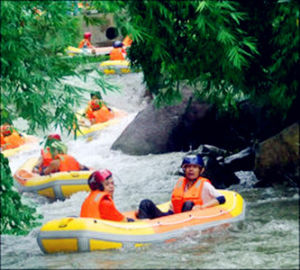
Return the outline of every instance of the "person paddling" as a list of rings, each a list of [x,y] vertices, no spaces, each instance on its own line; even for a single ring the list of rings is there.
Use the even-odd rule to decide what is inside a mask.
[[[209,180],[201,176],[205,169],[203,160],[200,155],[193,155],[184,157],[181,166],[185,173],[185,177],[181,177],[177,182],[172,192],[170,208],[168,212],[161,212],[152,201],[147,199],[141,201],[136,216],[140,219],[150,218],[150,219],[193,210],[203,209],[225,203],[225,197],[216,190]]]

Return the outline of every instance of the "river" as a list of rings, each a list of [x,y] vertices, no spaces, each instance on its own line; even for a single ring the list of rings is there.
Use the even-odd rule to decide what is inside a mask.
[[[205,234],[198,232],[186,235],[176,242],[146,246],[141,248],[125,248],[118,250],[102,251],[67,254],[43,254],[39,248],[36,239],[39,227],[34,229],[26,236],[17,236],[1,235],[1,269],[162,269],[246,269],[299,269],[299,190],[295,188],[289,188],[278,186],[270,188],[254,189],[248,184],[254,181],[252,172],[238,172],[242,184],[229,187],[241,194],[246,202],[246,213],[244,221],[233,224],[229,227]],[[117,208],[123,212],[137,207],[140,200],[146,198],[152,199],[156,204],[169,200],[172,189],[178,178],[176,174],[180,165],[184,152],[175,152],[166,154],[139,156],[130,156],[118,151],[113,151],[109,148],[129,123],[133,120],[135,116],[146,104],[142,96],[144,87],[141,74],[129,74],[120,76],[111,76],[110,81],[119,85],[122,91],[118,93],[109,93],[103,98],[112,106],[127,111],[128,115],[118,123],[108,127],[100,132],[97,138],[90,141],[80,138],[75,141],[72,137],[62,133],[63,140],[68,144],[69,153],[77,158],[81,163],[94,168],[108,168],[113,172],[116,184],[116,189],[114,197]],[[34,207],[43,215],[42,223],[57,218],[68,216],[78,216],[82,202],[87,197],[88,192],[79,192],[64,201],[51,202],[44,197],[32,194],[22,194],[22,200]],[[32,149],[10,158],[10,166],[13,173],[30,157],[38,156],[41,148],[37,143]],[[91,89],[95,89],[94,83],[90,79],[82,86]],[[74,77],[68,83],[80,84]]]

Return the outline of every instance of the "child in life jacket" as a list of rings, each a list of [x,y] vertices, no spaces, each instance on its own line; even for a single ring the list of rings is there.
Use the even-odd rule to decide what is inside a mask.
[[[89,170],[89,168],[85,166],[80,164],[75,158],[70,155],[66,155],[67,149],[66,145],[65,145],[59,141],[58,141],[51,143],[50,150],[53,159],[47,167],[43,170],[42,175],[47,175],[51,173],[61,172],[74,171]]]
[[[104,170],[96,171],[91,174],[88,179],[88,183],[91,190],[90,194],[88,196],[83,203],[81,209],[80,217],[89,218],[93,218],[125,222],[131,222],[135,220],[127,217],[126,217],[117,210],[113,201],[114,187],[114,182],[112,176],[112,174],[109,170],[105,169]]]
[[[123,43],[120,41],[115,41],[113,44],[113,48],[110,53],[110,60],[125,60],[126,56],[126,52],[124,48],[123,47]]]
[[[1,135],[1,150],[4,150],[16,148],[24,144],[25,142],[25,140],[22,135],[18,132],[12,126],[7,123],[3,124],[0,129]]]
[[[172,192],[170,208],[168,212],[161,212],[152,201],[147,199],[142,201],[139,206],[139,209],[136,215],[139,219],[149,218],[151,219],[192,210],[202,209],[225,203],[225,197],[216,190],[208,179],[200,176],[204,171],[204,163],[202,157],[199,155],[184,156],[181,166],[184,170],[185,176],[180,178],[177,182]]]
[[[88,104],[88,106],[85,111],[85,117],[89,119],[90,123],[93,124],[105,122],[113,118],[114,115],[111,109],[106,106],[102,99],[100,92],[94,92],[92,93],[91,94],[91,99]]]
[[[56,141],[60,141],[61,143],[61,138],[59,134],[52,134],[48,135],[44,145],[44,149],[41,149],[41,155],[37,163],[33,169],[32,172],[36,173],[43,174],[44,169],[49,166],[49,165],[53,159],[51,153],[50,148],[53,142],[54,143]]]

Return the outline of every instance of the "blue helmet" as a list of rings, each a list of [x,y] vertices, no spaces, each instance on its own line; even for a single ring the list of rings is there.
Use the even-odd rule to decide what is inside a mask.
[[[184,168],[184,166],[190,164],[197,165],[201,167],[204,167],[204,162],[201,156],[199,154],[197,155],[192,155],[184,157],[183,161],[182,162],[181,167]]]
[[[123,47],[123,43],[122,42],[117,40],[118,41],[114,41],[113,46],[114,48],[118,48]]]

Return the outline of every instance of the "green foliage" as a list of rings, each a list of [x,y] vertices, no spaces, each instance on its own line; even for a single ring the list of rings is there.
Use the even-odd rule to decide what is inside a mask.
[[[134,42],[129,51],[129,57],[133,66],[141,67],[144,73],[144,79],[149,89],[154,95],[157,104],[170,103],[180,100],[180,82],[186,82],[194,86],[201,84],[201,89],[196,89],[204,98],[206,93],[210,90],[210,99],[217,99],[221,92],[225,98],[228,87],[238,92],[244,87],[243,71],[252,55],[257,53],[253,39],[247,36],[240,28],[240,22],[245,19],[246,14],[239,11],[237,3],[230,1],[124,1],[122,8],[117,15],[117,21],[119,26],[132,36]]]
[[[270,1],[254,1],[256,2],[239,1],[244,12],[249,14],[247,20],[243,23],[242,27],[244,31],[255,37],[257,41],[257,47],[260,53],[256,58],[252,59],[249,66],[245,71],[245,76],[247,84],[247,88],[245,88],[245,93],[250,95],[259,105],[273,108],[273,113],[277,113],[280,118],[284,118],[288,110],[293,103],[299,91],[299,85],[298,74],[300,69],[299,58],[299,20],[300,6],[299,1]]]
[[[280,1],[269,0],[265,1],[213,1],[207,0],[199,1],[142,1],[97,1],[93,3],[98,10],[115,13],[116,21],[123,34],[130,34],[134,42],[129,51],[128,55],[133,66],[142,68],[144,75],[144,79],[157,104],[171,103],[180,100],[180,91],[177,84],[188,83],[194,87],[196,95],[200,98],[216,104],[221,108],[229,110],[234,108],[240,99],[251,98],[259,105],[273,108],[273,110],[285,114],[295,99],[299,86],[298,76],[299,66],[299,2],[294,0]]]
[[[1,124],[7,122],[13,124],[13,120],[19,117],[27,120],[29,125],[27,133],[33,134],[36,129],[46,130],[50,127],[71,130],[78,127],[77,118],[74,111],[80,104],[82,94],[86,89],[65,84],[63,79],[67,76],[75,76],[85,79],[87,73],[96,68],[87,69],[81,68],[82,64],[93,63],[103,57],[80,57],[68,58],[65,51],[69,45],[78,44],[80,29],[81,16],[75,17],[71,15],[73,11],[69,1],[1,1],[1,54],[0,58],[1,64]],[[1,234],[23,234],[28,232],[30,228],[38,225],[36,221],[35,209],[22,204],[20,196],[13,187],[13,181],[7,159],[1,154]],[[96,81],[101,91],[113,90],[117,88],[103,81],[103,76]],[[100,73],[97,66],[96,70]]]
[[[79,87],[67,85],[62,80],[66,76],[73,76],[84,77],[88,72],[84,69],[77,69],[77,65],[100,60],[100,57],[84,57],[66,58],[66,48],[70,45],[78,43],[78,34],[80,30],[80,17],[71,16],[72,6],[66,1],[23,1],[17,2],[1,1],[1,17],[2,21],[1,30],[1,107],[6,109],[5,116],[11,120],[20,117],[28,120],[29,128],[28,133],[34,133],[36,128],[46,129],[51,125],[59,126],[61,130],[73,128],[73,124],[78,121],[73,110],[79,106],[82,94],[86,90]],[[38,14],[34,11],[37,7],[42,13]],[[114,90],[112,86],[106,84],[109,90]]]
[[[22,204],[20,195],[13,186],[13,179],[11,175],[11,171],[8,163],[8,159],[4,157],[2,153],[0,154],[1,162],[1,186],[0,190],[1,204],[1,234],[27,234],[32,228],[41,225],[36,220],[42,217],[41,215],[37,215],[35,208]]]

